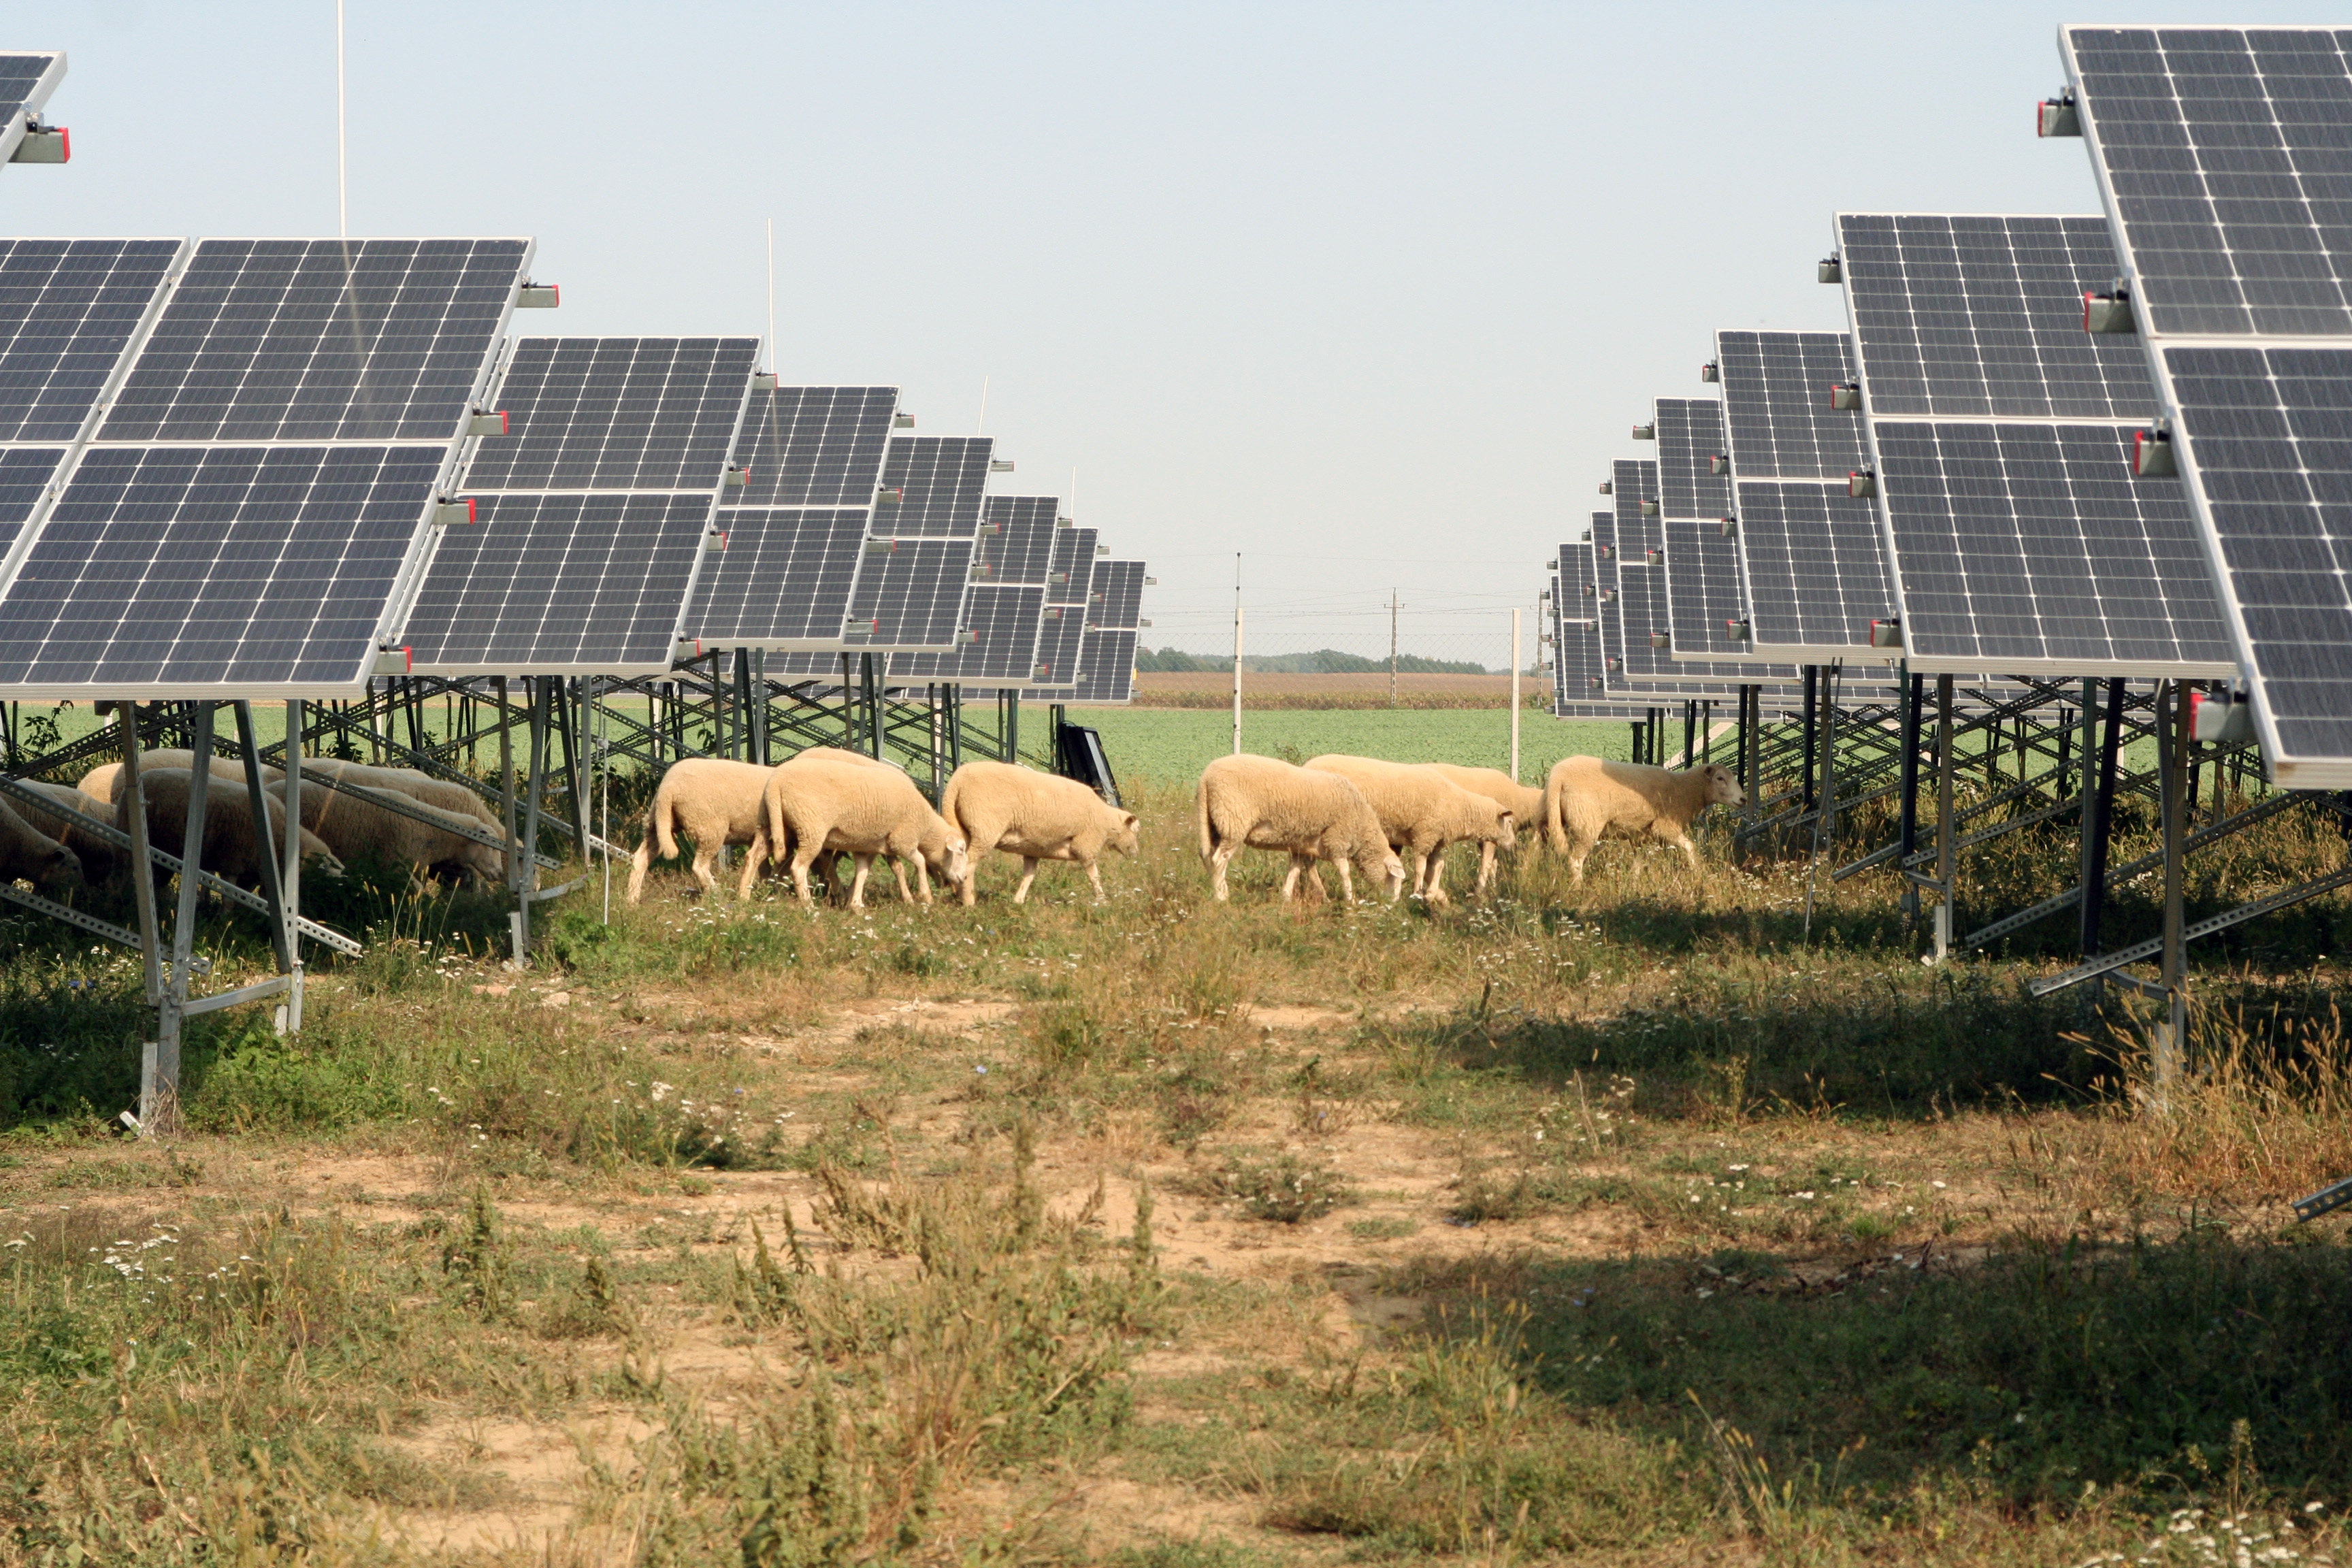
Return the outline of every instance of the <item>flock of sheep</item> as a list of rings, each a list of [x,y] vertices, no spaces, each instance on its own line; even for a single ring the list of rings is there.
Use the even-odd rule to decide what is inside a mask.
[[[715,759],[682,760],[662,776],[634,857],[627,898],[637,902],[654,859],[677,857],[681,837],[693,843],[692,873],[707,894],[717,892],[712,868],[730,846],[746,849],[736,893],[746,898],[765,864],[788,871],[803,905],[812,905],[811,873],[821,866],[836,889],[843,859],[855,863],[847,900],[859,909],[876,860],[889,860],[901,900],[931,902],[934,876],[968,906],[975,901],[976,866],[1000,851],[1024,862],[1013,902],[1024,902],[1041,862],[1064,861],[1084,868],[1100,901],[1104,852],[1137,853],[1139,820],[1074,781],[992,761],[959,767],[934,809],[901,768],[856,752],[814,746],[773,767]],[[1698,858],[1686,827],[1707,805],[1745,800],[1731,771],[1714,763],[1682,772],[1578,756],[1561,761],[1538,791],[1496,770],[1325,754],[1302,764],[1239,753],[1212,762],[1196,786],[1198,847],[1218,900],[1228,898],[1227,866],[1243,847],[1287,855],[1285,898],[1323,896],[1319,865],[1333,861],[1349,900],[1358,871],[1392,900],[1405,892],[1442,904],[1445,851],[1456,842],[1479,845],[1478,892],[1489,886],[1496,850],[1538,826],[1580,882],[1587,856],[1604,833],[1647,834]],[[504,878],[504,855],[477,836],[503,826],[474,790],[415,771],[305,758],[300,801],[301,851],[331,873],[359,857],[485,882]],[[0,878],[62,890],[113,874],[117,851],[73,820],[76,814],[130,826],[121,763],[105,763],[71,786],[25,781],[60,809],[53,815],[26,801],[0,804]],[[242,763],[214,759],[201,864],[221,878],[255,886],[261,858],[283,842],[283,773],[264,766],[267,838],[257,836]],[[151,844],[179,856],[194,756],[185,750],[143,752],[141,773]],[[404,796],[404,812],[373,803],[371,791]]]

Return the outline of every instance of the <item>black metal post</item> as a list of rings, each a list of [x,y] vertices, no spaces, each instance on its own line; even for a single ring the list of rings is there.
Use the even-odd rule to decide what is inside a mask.
[[[2088,958],[2099,952],[2100,927],[2124,707],[2125,681],[2116,678],[2107,682],[2105,724],[2095,787],[2085,806],[2079,936],[2082,957]]]
[[[1801,796],[1802,808],[1811,812],[1817,805],[1815,773],[1817,744],[1819,666],[1807,665],[1802,668],[1802,700],[1801,740],[1802,755]]]

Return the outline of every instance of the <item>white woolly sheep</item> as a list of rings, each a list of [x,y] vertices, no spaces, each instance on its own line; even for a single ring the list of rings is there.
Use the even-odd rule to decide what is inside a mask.
[[[902,901],[912,901],[902,868],[910,860],[916,865],[922,903],[931,902],[929,871],[937,869],[950,889],[961,887],[970,872],[965,840],[932,808],[904,773],[864,760],[861,763],[825,760],[799,761],[771,770],[764,792],[765,835],[779,858],[788,863],[801,903],[812,904],[808,870],[819,853],[848,851],[857,862],[849,907],[864,908],[863,892],[876,857],[891,856]]]
[[[1200,855],[1212,875],[1214,898],[1228,900],[1227,866],[1244,846],[1289,854],[1292,866],[1281,887],[1285,901],[1296,895],[1301,874],[1326,858],[1339,863],[1344,897],[1353,901],[1352,866],[1384,879],[1391,902],[1400,896],[1405,874],[1376,815],[1357,786],[1338,773],[1299,767],[1273,758],[1243,753],[1218,757],[1204,769],[1195,792]]]
[[[282,793],[265,795],[268,844],[257,844],[249,797],[242,778],[226,784],[215,774],[207,789],[200,868],[240,886],[259,887],[262,856],[276,863],[282,851],[284,821]],[[194,774],[188,769],[159,769],[150,773],[142,764],[141,779],[150,847],[185,858],[185,825],[189,792]],[[341,874],[342,865],[328,842],[307,829],[299,835],[300,854],[305,860],[320,859],[328,875]],[[127,831],[131,823],[128,793],[114,806],[114,826]]]
[[[15,809],[12,803],[0,800],[0,884],[24,879],[49,891],[65,891],[80,886],[84,880],[81,860],[64,844],[37,828]]]
[[[465,836],[480,826],[472,818],[411,798],[406,805],[424,819],[376,805],[359,791],[362,786],[341,787],[339,781],[304,779],[299,791],[301,823],[346,861],[370,856],[426,874],[445,868],[481,884],[502,881],[507,870],[506,852]],[[282,805],[286,787],[282,781],[269,787],[269,795]]]
[[[1597,841],[1611,831],[1631,836],[1645,833],[1684,850],[1693,872],[1698,870],[1698,849],[1686,834],[1689,824],[1711,805],[1741,805],[1746,795],[1729,768],[1711,763],[1685,772],[1579,755],[1561,760],[1550,771],[1545,789],[1545,834],[1553,849],[1569,855],[1573,880],[1580,884],[1586,860]]]
[[[78,857],[85,881],[102,881],[110,875],[118,856],[112,845],[60,814],[47,813],[26,802],[11,799],[5,802],[37,830],[57,840]],[[102,821],[111,821],[116,815],[110,803],[88,795],[78,787],[24,778],[16,783],[68,810]]]
[[[942,796],[941,813],[950,826],[963,835],[974,872],[962,884],[962,901],[969,906],[976,901],[977,862],[991,851],[1000,850],[1023,859],[1023,875],[1013,895],[1013,903],[1023,904],[1042,860],[1072,861],[1086,869],[1098,904],[1105,900],[1098,862],[1106,847],[1131,857],[1139,851],[1139,817],[1107,803],[1097,792],[1075,781],[999,762],[973,761],[961,765],[950,778]]]
[[[656,849],[663,859],[677,856],[677,835],[683,831],[696,845],[691,871],[707,897],[715,895],[718,888],[710,870],[723,848],[739,844],[751,847],[742,886],[747,892],[752,873],[769,851],[761,803],[771,768],[725,759],[689,758],[673,764],[665,773],[649,809],[642,841],[634,854],[626,898],[631,904],[639,901],[647,871]]]
[[[1328,754],[1312,759],[1305,765],[1339,773],[1357,785],[1380,819],[1391,847],[1402,855],[1410,872],[1412,891],[1434,904],[1447,901],[1442,887],[1444,849],[1449,843],[1465,839],[1486,847],[1476,891],[1483,892],[1487,885],[1493,846],[1512,839],[1514,818],[1497,801],[1457,786],[1431,767],[1340,754]]]
[[[84,794],[111,805],[120,799],[121,762],[118,759],[91,769],[76,785]],[[194,752],[186,749],[165,749],[141,752],[141,773],[163,770],[191,771],[194,765]],[[242,788],[246,777],[244,762],[238,759],[214,756],[209,767],[215,780],[226,780]],[[264,763],[259,766],[265,786],[283,777],[280,770]]]
[[[504,836],[505,828],[502,817],[474,790],[465,784],[440,779],[415,769],[378,767],[331,758],[304,757],[300,763],[305,789],[313,778],[345,782],[399,794],[473,820],[477,824]]]

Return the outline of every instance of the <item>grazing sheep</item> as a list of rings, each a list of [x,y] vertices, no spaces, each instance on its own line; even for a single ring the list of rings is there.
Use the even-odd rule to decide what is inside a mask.
[[[761,804],[771,768],[723,759],[692,758],[675,763],[664,774],[649,810],[643,837],[632,858],[632,871],[626,896],[628,902],[639,902],[646,876],[657,849],[663,859],[678,855],[676,837],[681,831],[695,842],[692,873],[707,897],[715,896],[718,887],[710,871],[723,847],[739,843],[751,847],[741,890],[747,894],[751,874],[769,852]]]
[[[1405,876],[1375,813],[1354,784],[1338,773],[1298,767],[1276,759],[1249,754],[1220,756],[1204,769],[1195,793],[1200,853],[1212,876],[1215,899],[1228,900],[1226,866],[1244,846],[1288,853],[1292,867],[1283,884],[1283,900],[1294,898],[1302,871],[1311,871],[1323,858],[1338,861],[1345,897],[1353,901],[1351,865],[1385,879],[1390,900],[1399,898]]]
[[[1545,792],[1539,787],[1518,784],[1504,771],[1439,763],[1425,764],[1463,788],[1494,800],[1509,811],[1514,822],[1513,848],[1517,849],[1519,834],[1535,833],[1540,842]],[[1481,846],[1481,862],[1478,886],[1482,889],[1490,883],[1496,848],[1491,843]]]
[[[348,783],[400,794],[446,811],[472,818],[478,824],[504,837],[504,821],[476,791],[462,784],[436,778],[419,770],[371,766],[332,758],[303,757],[301,770],[305,789],[314,778]]]
[[[27,803],[11,798],[5,802],[36,828],[62,844],[78,857],[86,881],[101,881],[110,875],[117,858],[115,847],[61,815],[47,814]],[[25,778],[16,783],[57,803],[61,807],[104,822],[115,816],[110,803],[87,795],[76,787]]]
[[[1023,858],[1023,875],[1013,900],[1023,904],[1042,860],[1073,861],[1085,868],[1098,904],[1106,899],[1097,864],[1106,847],[1131,857],[1139,851],[1139,817],[1108,804],[1097,792],[1075,781],[999,762],[973,761],[957,769],[942,795],[941,812],[950,826],[964,836],[975,872],[962,882],[962,901],[969,906],[976,901],[976,863],[993,849]]]
[[[909,779],[894,769],[874,766],[870,759],[856,763],[829,760],[798,761],[770,771],[763,798],[765,836],[780,859],[789,864],[800,902],[810,906],[809,868],[821,852],[844,849],[856,858],[849,907],[863,908],[863,893],[874,858],[886,854],[893,858],[902,901],[912,901],[902,868],[910,858],[916,866],[922,903],[931,902],[929,871],[936,868],[950,889],[963,886],[970,872],[965,839],[927,803]]]
[[[1694,872],[1699,868],[1698,849],[1686,834],[1689,824],[1711,805],[1742,805],[1746,797],[1730,768],[1712,763],[1684,771],[1573,755],[1553,765],[1545,787],[1545,831],[1552,848],[1569,855],[1573,880],[1580,884],[1586,859],[1600,837],[1613,830],[1631,836],[1645,833],[1683,849]]]
[[[216,774],[207,791],[200,868],[238,885],[257,888],[261,883],[261,857],[276,861],[283,844],[282,784],[266,796],[268,840],[266,847],[256,843],[249,797],[240,779],[233,788],[225,788]],[[184,829],[193,772],[186,769],[160,769],[151,773],[142,765],[141,780],[145,805],[150,847],[185,858]],[[328,875],[341,874],[341,862],[328,842],[306,829],[299,837],[303,859],[323,858]],[[114,817],[116,827],[130,830],[130,803],[127,796],[116,802]]]
[[[67,891],[80,886],[84,879],[80,859],[62,843],[35,827],[7,802],[0,801],[0,885],[23,879],[52,891]]]
[[[1447,901],[1442,885],[1444,850],[1451,842],[1468,839],[1486,847],[1476,890],[1484,892],[1491,870],[1493,845],[1512,840],[1515,821],[1507,808],[1489,797],[1463,789],[1428,767],[1340,754],[1328,754],[1311,759],[1306,766],[1339,773],[1356,784],[1381,820],[1391,847],[1399,851],[1410,867],[1412,892],[1433,904]]]
[[[121,763],[119,760],[100,765],[84,775],[76,785],[83,793],[110,805],[120,798]],[[142,775],[151,771],[169,770],[192,771],[195,753],[186,749],[167,749],[141,752]],[[215,756],[211,760],[210,770],[215,780],[227,780],[241,787],[245,781],[245,763],[240,760]],[[280,770],[263,763],[260,770],[265,785],[283,777]]]
[[[372,855],[388,863],[432,872],[445,868],[478,883],[502,881],[506,874],[506,852],[463,835],[478,826],[472,818],[413,799],[406,804],[414,810],[436,821],[422,820],[379,805],[357,792],[360,786],[338,787],[336,781],[305,779],[299,792],[301,823],[341,858],[353,859]],[[282,805],[286,785],[281,782],[269,787],[268,795]]]
[[[885,770],[903,777],[910,776],[901,764],[856,751],[823,745],[806,747],[789,757],[780,766],[813,762],[834,762]],[[826,879],[831,901],[846,902],[849,880],[842,875],[843,867],[851,858],[846,851],[820,852],[813,867]],[[748,856],[744,870],[739,880],[739,897],[747,899],[762,863],[783,867],[790,858],[787,848],[767,842],[762,832],[763,851]],[[893,861],[903,887],[904,868]]]

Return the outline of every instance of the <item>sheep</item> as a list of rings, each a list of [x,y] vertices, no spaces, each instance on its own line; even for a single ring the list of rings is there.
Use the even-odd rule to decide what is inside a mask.
[[[1631,836],[1645,832],[1685,851],[1692,872],[1698,870],[1699,853],[1685,829],[1709,805],[1742,805],[1745,795],[1730,768],[1712,763],[1684,771],[1573,755],[1553,765],[1545,786],[1545,833],[1553,849],[1569,855],[1573,881],[1581,884],[1585,861],[1599,838],[1614,828]]]
[[[101,880],[110,875],[117,855],[113,845],[60,814],[51,815],[24,801],[12,799],[6,802],[38,830],[59,842],[78,857],[85,880]],[[77,787],[32,779],[19,779],[20,786],[44,795],[63,808],[102,821],[111,820],[115,814],[108,802],[83,793]]]
[[[1448,901],[1442,887],[1444,848],[1457,838],[1478,842],[1485,847],[1476,890],[1484,893],[1491,872],[1493,845],[1512,839],[1515,821],[1506,807],[1487,796],[1465,790],[1428,767],[1340,754],[1328,754],[1309,760],[1306,766],[1339,773],[1359,786],[1381,823],[1391,847],[1402,853],[1410,865],[1412,892],[1433,905]]]
[[[504,836],[505,822],[475,790],[460,783],[439,779],[415,769],[375,767],[333,758],[302,758],[301,772],[306,789],[313,779],[349,783],[403,795],[446,811],[471,818],[478,824]]]
[[[908,778],[908,770],[895,762],[876,758],[865,752],[829,746],[808,746],[789,757],[781,765],[793,765],[809,762],[835,762],[884,770]],[[766,842],[762,836],[763,851],[748,856],[743,872],[739,880],[739,898],[748,899],[757,875],[763,863],[783,867],[789,859],[789,847]],[[844,864],[851,858],[846,851],[820,851],[813,867],[826,879],[833,901],[845,901],[848,893],[847,879],[842,874]],[[904,867],[893,862],[903,887]]]
[[[1023,875],[1012,901],[1024,904],[1041,860],[1072,861],[1083,867],[1093,886],[1097,904],[1105,900],[1098,862],[1106,847],[1133,857],[1139,849],[1139,817],[1108,804],[1097,792],[1075,781],[998,762],[974,761],[964,764],[954,773],[942,795],[941,813],[950,826],[964,836],[971,862],[996,849],[1023,858]],[[976,902],[976,873],[964,879],[961,898],[967,907]]]
[[[1496,801],[1511,814],[1514,828],[1511,843],[1515,853],[1518,847],[1518,835],[1533,832],[1540,844],[1544,796],[1541,787],[1522,785],[1500,770],[1437,763],[1425,764],[1462,788]],[[1478,887],[1483,889],[1491,882],[1496,846],[1488,842],[1481,846]]]
[[[763,800],[765,839],[789,865],[800,901],[810,906],[809,868],[819,854],[828,850],[847,850],[857,859],[849,907],[864,908],[863,893],[875,857],[886,854],[894,858],[901,900],[910,901],[902,863],[913,859],[924,904],[931,901],[929,870],[937,869],[950,889],[964,886],[970,871],[966,840],[928,804],[906,775],[871,763],[815,760],[782,765],[769,772]]]
[[[370,855],[390,863],[431,870],[446,867],[478,883],[504,880],[507,869],[506,852],[466,836],[478,826],[472,818],[412,799],[405,805],[426,820],[379,805],[352,787],[339,787],[336,781],[305,780],[299,793],[302,827],[319,837],[337,855],[348,860]],[[286,787],[283,782],[269,786],[268,795],[282,805]]]
[[[76,786],[83,793],[110,805],[119,799],[122,786],[121,777],[121,763],[119,759],[93,768],[80,779]],[[194,752],[184,748],[142,752],[140,759],[142,773],[163,770],[192,771]],[[243,760],[214,756],[209,767],[214,778],[243,786],[246,776]],[[265,785],[281,779],[282,771],[263,763],[260,769]]]
[[[216,773],[206,793],[206,807],[199,868],[238,885],[259,887],[263,856],[275,861],[283,845],[282,784],[267,795],[268,843],[257,845],[249,798],[242,780],[226,788]],[[150,773],[142,765],[141,778],[150,847],[185,859],[185,822],[193,773],[186,769],[159,769]],[[299,837],[303,859],[320,858],[328,875],[341,874],[341,859],[322,838],[305,829]],[[128,832],[131,823],[128,793],[115,804],[114,826]]]
[[[0,800],[0,885],[24,879],[52,891],[68,891],[83,885],[82,861],[62,843],[35,827],[7,802]]]
[[[1228,900],[1226,868],[1244,846],[1287,852],[1292,861],[1281,892],[1286,902],[1296,894],[1301,873],[1326,858],[1339,862],[1344,897],[1354,900],[1351,865],[1381,873],[1391,902],[1401,895],[1404,871],[1370,805],[1354,784],[1338,773],[1298,767],[1276,759],[1243,753],[1219,757],[1204,769],[1195,792],[1200,855],[1212,875],[1214,898]]]
[[[738,843],[751,846],[741,892],[748,894],[751,873],[770,852],[761,804],[771,768],[725,759],[688,758],[673,764],[664,774],[649,810],[642,840],[634,854],[626,900],[636,904],[656,847],[664,859],[678,854],[676,837],[682,829],[696,844],[692,872],[707,897],[715,896],[718,888],[710,870],[722,848]]]

